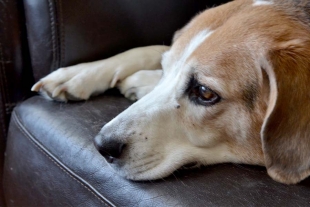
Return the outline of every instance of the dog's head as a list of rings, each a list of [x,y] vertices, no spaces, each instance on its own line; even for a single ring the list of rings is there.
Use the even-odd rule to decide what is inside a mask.
[[[230,162],[265,165],[270,176],[277,181],[290,184],[298,182],[310,174],[310,93],[308,87],[310,83],[310,40],[309,30],[305,25],[274,5],[261,1],[239,0],[206,11],[200,14],[175,35],[174,42],[170,50],[164,54],[162,59],[163,77],[155,89],[103,127],[95,142],[98,148],[108,149],[110,157],[106,158],[119,173],[129,179],[138,180],[157,179],[168,175],[185,164],[194,163],[206,165],[217,163]]]

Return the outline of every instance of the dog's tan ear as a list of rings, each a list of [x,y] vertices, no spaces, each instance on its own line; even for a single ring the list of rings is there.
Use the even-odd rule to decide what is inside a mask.
[[[262,67],[265,71],[269,79],[269,101],[266,115],[261,132],[262,141],[266,167],[270,176],[276,181],[287,184],[294,184],[299,182],[310,175],[310,57],[310,44],[299,40],[292,40],[278,45],[269,55],[270,59],[269,63],[263,64]]]

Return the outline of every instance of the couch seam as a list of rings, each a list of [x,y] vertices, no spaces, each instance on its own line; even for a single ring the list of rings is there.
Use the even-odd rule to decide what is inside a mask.
[[[5,105],[7,100],[6,100],[7,98],[5,93],[8,93],[6,87],[7,82],[5,73],[4,58],[2,46],[2,44],[0,41],[0,74],[3,78],[4,76],[4,82],[0,81],[1,86],[2,90],[0,90],[0,93],[3,89],[3,94],[1,100],[2,98],[3,104],[3,106],[1,106],[2,110],[0,110],[0,114],[1,118],[0,122],[2,126],[1,126],[4,137],[6,136],[6,125],[5,120],[6,122],[6,117],[5,113],[6,109]]]
[[[56,63],[55,65],[56,59],[56,38],[55,40],[56,36],[56,32],[55,27],[56,27],[55,18],[53,12],[54,14],[53,9],[53,5],[52,0],[48,0],[49,11],[50,17],[50,22],[51,22],[50,24],[52,32],[52,50],[53,58],[50,70],[50,72],[54,70],[56,67],[55,68]]]
[[[9,85],[8,84],[5,68],[5,61],[2,43],[2,40],[0,43],[0,58],[1,68],[2,74],[1,74],[4,78],[3,77],[4,81],[3,89],[5,90],[5,95],[4,95],[5,97],[5,104],[7,100],[6,99],[9,99],[9,92],[8,87],[5,87]],[[4,10],[6,10],[5,8]]]
[[[59,12],[60,26],[59,31],[60,29],[60,47],[61,45],[60,50],[60,65],[58,66],[62,67],[64,66],[65,52],[65,33],[63,21],[63,9],[62,0],[59,0]]]
[[[70,169],[66,169],[62,166],[60,164],[61,162],[56,158],[45,148],[37,141],[31,133],[22,126],[20,119],[15,111],[13,114],[13,119],[17,126],[24,135],[32,142],[34,146],[38,149],[50,160],[60,169],[68,175],[74,180],[82,186],[87,190],[93,194],[98,200],[106,206],[109,207],[114,207],[115,205],[113,204],[104,197],[98,192],[94,192],[95,189],[92,190],[91,188],[85,185],[86,184],[81,182],[82,178],[81,178],[72,171]],[[79,177],[80,180],[79,180],[75,177]],[[83,182],[85,182],[89,185],[86,181]],[[101,196],[97,195],[100,194]]]

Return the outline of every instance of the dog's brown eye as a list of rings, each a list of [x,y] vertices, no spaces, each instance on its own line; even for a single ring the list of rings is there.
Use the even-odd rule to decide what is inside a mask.
[[[217,103],[221,100],[221,98],[218,94],[208,87],[204,85],[202,85],[196,78],[194,74],[189,80],[189,81],[185,90],[185,93],[192,102],[198,105],[209,106],[211,106]]]
[[[198,95],[202,96],[200,97],[206,100],[210,100],[210,99],[214,98],[215,94],[210,90],[204,86],[200,86],[199,88],[199,92],[200,94]]]
[[[190,94],[190,99],[196,103],[201,105],[208,106],[212,105],[218,102],[220,99],[219,95],[218,95],[213,91],[207,87],[202,85],[199,85],[193,88],[191,93]]]

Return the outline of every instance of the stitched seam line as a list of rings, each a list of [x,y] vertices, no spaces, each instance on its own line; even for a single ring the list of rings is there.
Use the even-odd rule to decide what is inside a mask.
[[[2,40],[0,43],[0,61],[2,73],[1,76],[2,74],[3,80],[4,82],[2,86],[3,86],[4,92],[3,90],[4,96],[4,103],[9,102],[9,97],[8,84],[5,68],[5,61],[2,43]],[[3,9],[6,14],[3,16],[7,16],[7,9],[5,8]],[[0,39],[2,39],[1,37]]]
[[[0,93],[3,104],[3,106],[0,106],[1,107],[0,112],[1,119],[0,121],[2,130],[2,134],[6,137],[6,126],[5,121],[6,123],[6,118],[4,114],[5,108],[6,99],[5,94],[5,80],[6,82],[5,78],[3,83],[0,79],[1,88]],[[0,41],[0,73],[1,77],[5,77],[5,71],[4,73],[5,68],[4,63],[4,58],[3,56],[2,45]],[[0,39],[1,41],[1,37]]]
[[[5,68],[5,64],[7,64],[5,60],[3,50],[2,44],[0,41],[0,77],[2,77],[1,84],[2,89],[1,91],[3,95],[2,94],[3,104],[4,105],[3,107],[6,115],[10,115],[14,106],[15,106],[15,103],[12,103],[12,100],[10,100],[10,95],[8,88],[9,88],[8,81]],[[4,128],[2,128],[6,131],[4,125],[4,123],[2,123],[2,124]]]
[[[50,17],[50,23],[52,34],[52,51],[53,57],[51,66],[50,71],[51,73],[56,67],[55,68],[56,63],[55,65],[56,59],[56,33],[55,29],[56,25],[55,20],[53,9],[53,5],[52,0],[48,0],[49,11]]]
[[[63,67],[64,66],[65,52],[65,33],[63,21],[63,11],[62,0],[59,0],[59,9],[60,25],[60,47],[61,45],[60,52],[60,63],[59,67]]]
[[[0,114],[1,118],[0,123],[1,123],[2,133],[4,137],[5,140],[6,138],[6,128],[5,121],[6,121],[3,111],[4,113],[4,110],[2,106],[1,105]],[[0,137],[1,139],[1,135],[0,133]]]
[[[9,96],[8,88],[7,87],[8,85],[5,68],[5,61],[3,51],[2,45],[0,42],[0,55],[1,71],[1,75],[3,78],[2,88],[4,89],[4,99],[6,103]]]
[[[13,114],[13,119],[20,131],[24,134],[26,138],[31,141],[37,149],[38,149],[51,161],[59,168],[86,189],[90,192],[102,203],[106,206],[109,207],[114,207],[115,205],[113,204],[99,193],[100,192],[94,192],[95,189],[91,189],[88,185],[91,185],[89,184],[86,185],[80,181],[84,179],[82,179],[72,171],[69,169],[65,169],[62,165],[61,167],[61,162],[56,158],[34,138],[34,136],[23,127],[21,123],[20,119],[16,113],[15,111]]]

